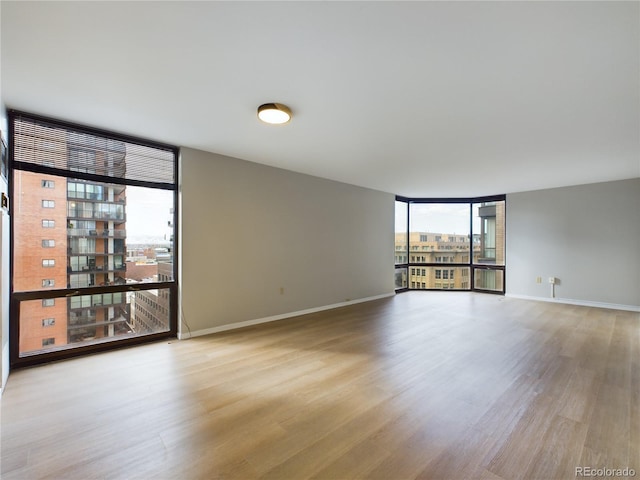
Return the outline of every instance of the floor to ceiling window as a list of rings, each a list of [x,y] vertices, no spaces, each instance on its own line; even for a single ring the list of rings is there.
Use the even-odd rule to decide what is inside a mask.
[[[484,198],[464,199],[411,199],[397,196],[396,203],[395,249],[395,263],[396,267],[395,282],[396,290],[410,289],[419,290],[472,290],[505,293],[505,195]]]
[[[177,148],[19,112],[13,110],[10,114],[12,219],[11,358],[13,366],[26,365],[172,335],[177,331],[177,290],[174,233],[177,192]]]
[[[396,290],[407,288],[408,274],[408,203],[401,201],[396,201],[395,205],[395,286]]]

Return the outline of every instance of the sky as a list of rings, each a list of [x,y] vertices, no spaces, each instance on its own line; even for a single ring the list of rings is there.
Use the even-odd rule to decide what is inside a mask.
[[[469,234],[469,204],[416,204],[410,206],[411,211],[410,220],[411,220],[410,231],[419,232]],[[406,231],[406,208],[404,203],[400,202],[396,202],[396,209],[395,228],[397,232]],[[474,229],[479,228],[479,223]]]
[[[173,206],[173,191],[131,186],[126,187],[126,210],[127,220],[126,224],[127,234],[127,244],[158,242],[168,241],[171,230],[166,223],[173,218],[169,211]]]

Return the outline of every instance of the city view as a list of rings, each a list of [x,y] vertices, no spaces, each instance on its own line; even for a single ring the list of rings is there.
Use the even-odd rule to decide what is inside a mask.
[[[16,169],[14,173],[14,238],[19,239],[14,246],[13,291],[19,295],[19,355],[23,357],[67,348],[168,331],[170,327],[170,288],[151,288],[151,283],[169,282],[173,281],[173,191],[125,184],[107,179],[127,176],[127,158],[145,158],[149,149],[131,148],[127,143],[86,135],[70,134],[65,130],[27,124],[24,135],[16,134],[16,160],[36,158],[40,165],[69,172],[67,176]]]
[[[396,202],[396,223],[394,256],[396,265],[395,280],[396,289],[415,289],[462,290],[478,289],[492,291],[502,291],[504,287],[504,272],[500,267],[504,266],[505,256],[505,201],[471,203],[416,203]]]

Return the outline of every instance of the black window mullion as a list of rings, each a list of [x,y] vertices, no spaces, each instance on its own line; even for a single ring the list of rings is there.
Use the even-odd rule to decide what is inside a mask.
[[[26,162],[13,161],[13,170],[29,171],[30,172],[75,179],[128,186],[135,186],[168,190],[177,190],[177,185],[174,183],[165,183],[141,181],[132,179],[122,179],[115,177],[93,174],[82,172],[72,171],[44,166]]]
[[[474,242],[473,219],[473,202],[469,202],[469,229],[470,233],[469,260],[468,265],[470,272],[469,271],[470,291],[472,291],[475,289],[474,271],[473,264],[473,246]]]

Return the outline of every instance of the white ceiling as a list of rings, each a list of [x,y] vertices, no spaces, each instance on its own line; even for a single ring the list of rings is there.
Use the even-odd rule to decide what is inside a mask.
[[[8,2],[1,1],[2,99],[7,108],[14,108],[170,143],[195,148],[407,196],[474,196],[640,177],[640,2],[49,2]],[[295,114],[287,126],[264,126],[255,118],[258,104],[275,101],[287,104]]]

